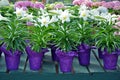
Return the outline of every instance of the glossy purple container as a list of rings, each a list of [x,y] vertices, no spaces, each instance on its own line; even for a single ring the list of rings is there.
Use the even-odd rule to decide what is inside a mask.
[[[0,56],[1,58],[2,51],[0,49]]]
[[[90,50],[80,50],[78,56],[79,64],[83,66],[88,66],[90,63]]]
[[[44,53],[48,51],[47,49],[42,49],[42,51],[40,52],[36,52],[31,50],[31,48],[27,46],[26,49],[27,55],[28,53],[29,65],[31,70],[40,70],[42,66],[43,57]]]
[[[56,52],[57,47],[56,46],[52,46],[51,49],[52,60],[55,61],[57,61],[58,63],[59,60],[55,52]]]
[[[60,50],[56,50],[56,55],[58,56],[59,60],[60,68],[61,72],[68,73],[66,72],[71,72],[72,71],[72,67],[73,59],[75,55],[75,52],[71,51],[67,52],[64,52]]]
[[[103,52],[100,47],[99,49],[98,47],[98,57],[101,59],[103,59]]]
[[[11,50],[7,50],[3,47],[1,47],[1,51],[4,52],[5,56],[6,66],[8,70],[18,70],[20,62],[20,60],[21,52],[19,51],[12,52]]]
[[[78,46],[78,56],[79,64],[83,66],[88,66],[90,63],[90,59],[91,47],[85,44],[82,44]]]
[[[103,58],[104,68],[108,70],[115,70],[117,65],[118,58],[118,54],[115,52],[113,52],[110,54],[106,52],[103,56]]]

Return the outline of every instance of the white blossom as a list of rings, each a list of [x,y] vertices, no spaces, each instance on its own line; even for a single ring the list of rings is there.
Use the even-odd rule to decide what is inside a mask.
[[[64,11],[60,10],[56,9],[57,10],[49,10],[49,12],[55,14],[59,14],[63,12]]]
[[[90,17],[89,10],[84,10],[80,12],[80,16],[79,17],[84,19],[85,20],[89,19],[87,18]]]
[[[48,27],[48,25],[50,22],[50,17],[48,16],[43,16],[40,18],[38,18],[38,22],[42,23],[41,24],[41,26],[45,26]]]
[[[87,10],[89,8],[87,6],[83,4],[83,5],[80,6],[79,10],[80,12],[84,10]]]
[[[24,8],[16,8],[16,11],[14,13],[19,17],[24,17],[24,16],[26,13],[27,12],[22,9]]]
[[[5,21],[10,21],[5,17],[3,17],[0,13],[0,21],[4,20]]]
[[[53,16],[52,17],[50,21],[50,23],[57,22],[58,20],[57,16],[55,15]]]
[[[59,19],[63,22],[62,23],[66,22],[70,22],[70,19],[71,15],[68,10],[64,10],[66,11],[61,12],[59,16],[58,15]]]
[[[33,21],[33,17],[32,13],[30,14],[24,14],[24,16],[20,19],[26,20]]]

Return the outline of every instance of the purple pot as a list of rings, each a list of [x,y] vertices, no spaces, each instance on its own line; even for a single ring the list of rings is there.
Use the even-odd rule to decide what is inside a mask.
[[[115,70],[117,65],[118,55],[117,56],[116,52],[113,52],[110,54],[106,52],[103,56],[103,58],[104,68],[108,70]]]
[[[120,54],[120,49],[118,48],[117,47],[116,51],[119,56]]]
[[[103,52],[100,47],[99,49],[98,47],[98,57],[101,59],[103,59],[103,56],[107,51],[106,47]]]
[[[57,56],[55,52],[57,48],[58,47],[52,46],[51,49],[52,59],[53,61],[57,61],[58,62],[59,61]]]
[[[81,44],[80,46],[79,44],[78,51],[78,56],[79,64],[83,66],[88,66],[90,63],[90,54],[91,50],[90,46],[89,46],[85,44]]]
[[[2,51],[0,49],[0,56],[1,58]]]
[[[13,53],[10,49],[9,51],[4,48],[5,47],[1,47],[1,51],[4,52],[5,56],[6,66],[8,70],[18,70],[19,65],[20,61],[21,52],[20,51],[16,51]]]
[[[73,71],[72,70],[72,67],[73,59],[75,55],[75,52],[71,51],[67,52],[64,52],[60,50],[56,50],[56,55],[58,56],[59,60],[60,68],[61,72],[66,72],[64,73],[69,72]]]
[[[40,52],[36,52],[32,51],[30,47],[27,46],[26,49],[26,51],[28,55],[29,61],[29,65],[31,70],[40,70],[42,66],[42,62],[44,53],[48,51],[47,49],[42,49],[42,51]]]
[[[4,43],[0,44],[0,58],[2,54],[1,47],[3,44]]]
[[[98,47],[98,57],[101,59],[103,59],[103,52],[100,47],[99,49]]]

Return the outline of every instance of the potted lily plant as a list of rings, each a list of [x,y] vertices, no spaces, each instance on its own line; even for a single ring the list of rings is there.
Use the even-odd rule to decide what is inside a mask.
[[[56,52],[55,52],[58,58],[60,66],[60,70],[63,72],[71,72],[72,70],[72,65],[73,59],[76,55],[75,51],[73,50],[76,49],[77,42],[75,41],[78,41],[78,36],[74,28],[75,27],[70,26],[72,25],[72,22],[74,22],[74,18],[72,18],[72,16],[70,12],[68,11],[70,10],[65,10],[63,11],[61,10],[57,11],[61,13],[58,13],[56,18],[58,18],[58,20],[56,24],[55,23],[55,27],[53,27],[53,33],[52,31],[53,37],[53,42],[57,47]]]
[[[10,12],[8,16],[8,13],[7,13],[3,15],[7,17],[3,17],[1,14],[0,16],[2,20],[0,22],[0,39],[3,39],[1,40],[0,41],[0,43],[4,43],[0,49],[3,53],[4,51],[5,56],[6,66],[8,70],[17,70],[19,66],[20,61],[20,57],[22,53],[24,53],[25,48],[26,44],[25,43],[25,39],[27,35],[26,36],[27,31],[25,26],[22,20],[19,19],[21,18],[18,18],[14,12],[11,12],[11,14]]]
[[[92,37],[93,36],[89,34],[92,34],[92,28],[88,22],[82,21],[82,25],[80,24],[77,29],[79,35],[79,39],[81,39],[78,41],[82,43],[77,47],[78,51],[78,58],[80,65],[84,66],[88,66],[90,63],[90,55],[92,47],[91,47],[93,42]]]
[[[99,26],[95,35],[96,42],[96,46],[99,48],[101,48],[103,57],[103,60],[104,68],[108,70],[112,70],[116,69],[118,57],[118,51],[117,53],[116,49],[119,49],[120,43],[120,39],[119,41],[120,37],[117,35],[114,34],[120,30],[113,27],[114,25],[115,27],[115,20],[113,16],[109,14],[110,15],[105,15],[110,17],[105,18],[105,16],[104,18],[103,16],[101,21],[100,28]]]
[[[31,31],[28,38],[29,42],[30,45],[26,47],[26,52],[27,52],[30,66],[31,71],[32,70],[40,70],[42,67],[42,62],[44,54],[44,53],[48,52],[47,45],[47,41],[49,40],[46,29],[44,29],[44,27],[39,26],[35,26],[28,29],[31,30]]]
[[[77,32],[79,36],[78,35],[79,39],[79,42],[78,40],[79,44],[77,47],[78,56],[79,64],[83,66],[88,66],[90,63],[90,57],[91,49],[94,47],[92,47],[94,44],[94,40],[92,36],[93,35],[89,35],[94,33],[94,25],[93,27],[94,23],[94,19],[91,18],[92,15],[90,14],[91,12],[92,11],[88,9],[85,5],[81,5],[79,9],[78,7],[78,12],[77,16],[79,17],[77,21],[76,22],[77,25],[75,26],[76,32]]]
[[[32,26],[28,28],[29,33],[28,38],[29,43],[27,47],[26,46],[26,51],[28,55],[29,63],[31,71],[32,70],[36,70],[34,71],[39,70],[43,67],[42,66],[44,53],[48,52],[47,46],[48,48],[48,42],[50,42],[51,36],[50,32],[49,34],[49,29],[48,24],[49,24],[48,22],[49,18],[45,16],[45,15],[41,13],[39,17],[39,15],[37,16],[35,16],[34,21],[35,21]],[[44,10],[43,11],[44,13]]]

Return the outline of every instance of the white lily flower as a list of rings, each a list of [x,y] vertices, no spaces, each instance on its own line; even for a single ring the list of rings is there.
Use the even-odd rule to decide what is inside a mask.
[[[50,22],[50,17],[48,15],[47,17],[43,16],[42,15],[41,19],[37,19],[39,20],[37,21],[41,23],[41,26],[44,26],[48,27],[48,25]]]
[[[5,21],[10,21],[5,17],[3,17],[0,13],[0,21],[4,20]]]
[[[24,14],[24,16],[20,19],[26,20],[33,21],[33,17],[32,13],[30,14]]]
[[[55,15],[53,16],[52,17],[50,21],[50,23],[57,22],[58,20],[57,16]]]
[[[24,8],[16,8],[16,11],[14,13],[19,17],[23,17],[26,13],[27,12],[22,9]]]
[[[83,5],[80,6],[79,11],[80,12],[84,10],[87,10],[89,8],[87,6],[83,4]]]
[[[41,8],[40,9],[41,12],[38,12],[44,16],[48,16],[49,15],[47,11]]]
[[[62,23],[64,23],[66,20],[66,22],[70,22],[70,19],[71,15],[68,10],[63,11],[61,14],[60,12],[60,16],[58,16],[61,21],[62,19]]]
[[[118,19],[118,15],[114,14],[112,14],[111,18],[112,16],[112,21],[114,22]]]
[[[60,10],[56,9],[58,10],[49,10],[49,12],[55,14],[59,14],[63,12],[64,11]]]
[[[98,16],[100,14],[98,10],[96,9],[94,9],[90,11],[91,14],[95,16]]]
[[[104,15],[106,14],[102,14],[100,15],[106,19],[106,20],[110,22],[112,18],[110,13],[108,14]]]
[[[83,20],[87,20],[90,15],[88,10],[84,10],[80,12],[80,16],[78,17],[85,19]]]
[[[115,15],[109,14],[111,13],[106,14],[102,13],[104,14],[101,14],[101,17],[105,18],[107,22],[108,21],[110,25],[112,23],[110,22],[115,23],[116,19],[117,21],[117,16]]]
[[[96,9],[93,9],[89,11],[89,12],[91,16],[90,17],[91,19],[95,19],[95,16],[100,16],[99,13],[100,12]]]

